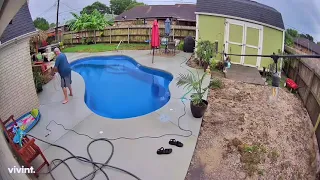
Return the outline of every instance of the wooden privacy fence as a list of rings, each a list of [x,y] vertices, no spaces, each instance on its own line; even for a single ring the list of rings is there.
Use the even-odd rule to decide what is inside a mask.
[[[300,59],[302,60],[296,59],[286,59],[284,65],[284,70],[289,78],[293,79],[299,86],[298,92],[308,112],[314,126],[316,124],[319,117],[320,111],[320,70],[318,66],[311,65],[305,61],[310,59]],[[285,50],[287,53],[294,54],[301,53],[289,47],[286,47]],[[320,127],[315,131],[318,141],[319,146],[320,144]],[[320,64],[320,59],[311,59],[309,60],[314,62],[318,60]]]
[[[83,43],[83,40],[94,39],[94,33],[96,33],[96,41],[99,43],[117,43],[121,41],[129,43],[145,43],[151,39],[151,35],[152,27],[151,25],[134,25],[130,26],[121,26],[117,27],[117,26],[108,27],[101,31],[96,31],[68,32],[63,33],[63,40],[64,44],[78,44]],[[196,33],[196,27],[190,26],[181,26],[171,25],[171,36],[174,39],[183,39],[188,36],[195,37]],[[164,37],[164,25],[159,27],[161,37]]]

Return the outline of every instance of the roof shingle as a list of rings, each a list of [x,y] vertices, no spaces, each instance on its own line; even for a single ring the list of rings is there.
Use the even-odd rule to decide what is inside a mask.
[[[247,19],[263,23],[277,27],[283,29],[285,29],[281,13],[273,8],[259,3],[254,1],[248,0],[197,0],[197,5],[196,12],[210,13],[238,17]]]
[[[191,21],[195,22],[196,20],[195,9],[196,11],[196,5],[194,4],[177,4],[175,5],[156,5],[138,6],[124,12],[115,18],[115,21],[121,21],[122,17],[126,17],[126,20],[135,20],[138,18],[166,18],[171,17],[176,18],[179,20]]]
[[[4,32],[0,38],[1,43],[4,43],[10,40],[20,36],[31,32],[36,31],[35,27],[32,20],[30,12],[28,6],[27,1],[20,9],[17,14],[16,14],[12,20],[12,24],[9,24],[6,28]]]

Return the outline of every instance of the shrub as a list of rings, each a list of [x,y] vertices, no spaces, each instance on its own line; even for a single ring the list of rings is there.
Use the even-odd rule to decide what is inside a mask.
[[[183,51],[184,47],[184,41],[181,41],[179,45],[178,46],[178,50],[179,50]]]
[[[35,86],[37,90],[37,91],[42,89],[42,85],[44,84],[44,78],[40,72],[36,71],[37,72],[33,72],[34,82]]]
[[[200,61],[203,61],[208,63],[209,64],[210,64],[210,60],[214,55],[215,57],[214,50],[214,44],[207,40],[208,41],[199,41],[199,43],[197,45],[197,52],[196,50],[197,55],[200,59]]]
[[[223,88],[223,84],[221,80],[222,79],[215,79],[213,80],[212,80],[210,85],[211,89],[219,89]]]

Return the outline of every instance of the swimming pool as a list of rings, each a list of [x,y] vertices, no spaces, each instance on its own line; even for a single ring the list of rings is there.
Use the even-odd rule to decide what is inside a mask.
[[[156,110],[164,106],[169,101],[170,97],[169,84],[172,80],[173,76],[166,72],[159,70],[148,68],[141,65],[131,58],[126,56],[101,56],[97,57],[91,57],[80,59],[71,63],[72,70],[80,74],[83,78],[85,82],[85,95],[84,100],[88,107],[95,113],[101,116],[116,119],[122,119],[135,117],[147,114]]]

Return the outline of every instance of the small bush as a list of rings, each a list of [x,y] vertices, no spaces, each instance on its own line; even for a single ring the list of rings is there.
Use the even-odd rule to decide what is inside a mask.
[[[212,71],[216,69],[217,61],[213,59],[210,63],[210,70]]]
[[[213,89],[219,89],[223,88],[223,84],[221,80],[222,79],[215,79],[211,81],[210,88]]]
[[[178,46],[178,50],[179,50],[183,51],[184,47],[184,41],[181,41]]]

